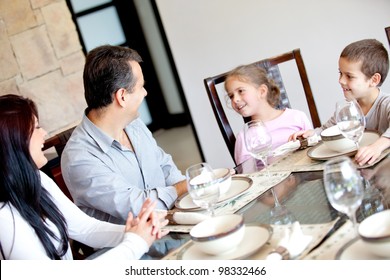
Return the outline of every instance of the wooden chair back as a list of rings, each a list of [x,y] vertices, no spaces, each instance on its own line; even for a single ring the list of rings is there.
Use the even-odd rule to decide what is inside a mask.
[[[290,99],[287,93],[282,77],[279,66],[284,63],[294,61],[299,74],[300,79],[310,114],[311,119],[314,127],[319,127],[321,124],[311,88],[306,70],[303,59],[301,55],[300,49],[295,49],[289,52],[252,63],[265,69],[270,77],[276,82],[280,89],[281,96],[278,108],[291,108]],[[218,124],[228,149],[234,161],[234,149],[236,138],[228,118],[221,100],[225,96],[226,98],[226,92],[221,93],[223,87],[222,86],[229,71],[221,74],[204,79],[204,82],[211,105]],[[247,122],[248,118],[243,120]]]
[[[52,159],[43,167],[40,169],[44,172],[54,180],[58,186],[67,197],[72,201],[74,201],[63,179],[60,164],[61,160],[61,156],[66,144],[70,137],[75,127],[72,127],[52,137],[45,141],[43,151],[47,150],[51,148],[54,148],[57,155]],[[82,260],[95,253],[94,249],[90,247],[75,240],[70,240],[70,242],[74,259],[78,260]]]
[[[43,151],[45,151],[51,148],[55,148],[56,156],[47,163],[41,170],[54,180],[59,187],[62,191],[69,199],[73,201],[72,197],[63,179],[60,165],[61,157],[63,150],[75,127],[66,130],[52,137],[45,141]]]

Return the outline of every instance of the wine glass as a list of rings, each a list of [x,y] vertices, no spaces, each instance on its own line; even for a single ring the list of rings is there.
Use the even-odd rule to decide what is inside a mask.
[[[268,167],[268,160],[267,160],[272,144],[272,138],[264,124],[261,120],[252,120],[244,124],[244,135],[245,145],[248,152],[255,158],[259,160],[263,163],[266,170],[268,172],[267,165]]]
[[[336,107],[336,119],[337,125],[343,135],[347,138],[351,140],[355,143],[357,150],[359,149],[359,143],[362,138],[364,131],[366,123],[365,117],[362,111],[360,106],[354,98],[349,100],[345,99],[345,100],[337,102]]]
[[[268,157],[272,144],[272,138],[265,125],[261,120],[252,120],[244,124],[244,135],[245,145],[247,150],[251,155],[253,157],[259,160],[263,163],[268,179],[270,179],[270,176],[268,168]],[[274,197],[276,207],[280,205],[280,204],[274,191],[271,187],[271,191]]]
[[[323,176],[325,189],[330,204],[337,210],[348,215],[352,222],[357,235],[356,209],[358,209],[362,202],[364,194],[363,179],[350,158],[345,156],[341,156],[330,160],[325,163]]]
[[[215,217],[214,208],[219,198],[220,194],[219,180],[215,176],[213,170],[209,164],[205,163],[198,163],[187,168],[186,173],[187,181],[187,185],[188,191],[194,203],[198,206],[207,210],[211,215]]]
[[[282,205],[275,205],[275,206],[270,212],[270,219],[269,223],[271,224],[280,225],[291,225],[296,221],[297,221],[294,215],[286,206]]]
[[[371,182],[367,179],[363,177],[363,179],[362,177],[364,189],[365,189],[363,198],[362,203],[360,209],[360,215],[361,219],[364,219],[373,214],[384,210],[387,209],[387,204],[383,194],[381,192],[376,186],[371,184]]]

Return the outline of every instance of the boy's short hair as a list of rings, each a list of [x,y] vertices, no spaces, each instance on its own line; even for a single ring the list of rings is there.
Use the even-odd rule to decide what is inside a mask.
[[[378,85],[380,87],[385,80],[387,76],[389,69],[389,56],[387,51],[381,42],[375,39],[365,39],[358,41],[354,42],[345,47],[340,56],[348,60],[356,62],[362,62],[361,71],[368,77],[372,77],[375,73],[379,73],[381,76],[381,80]]]

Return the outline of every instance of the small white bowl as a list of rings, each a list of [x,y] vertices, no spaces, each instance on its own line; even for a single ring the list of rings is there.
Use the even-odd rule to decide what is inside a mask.
[[[329,149],[333,151],[340,152],[340,153],[353,150],[356,147],[353,141],[344,137],[341,133],[337,125],[335,125],[326,129],[321,132],[321,138],[323,142],[326,146]]]
[[[224,215],[212,217],[201,222],[193,227],[190,232],[190,236],[192,240],[198,248],[200,250],[204,253],[212,255],[217,255],[226,253],[234,250],[244,237],[245,229],[244,219],[241,215],[235,214],[227,214],[229,215]]]
[[[368,217],[361,222],[358,228],[359,235],[365,245],[365,248],[375,255],[383,257],[388,258],[390,257],[390,209],[389,209],[374,214]]]
[[[231,169],[225,168],[217,168],[219,169],[214,169],[213,171],[217,179],[219,179],[220,189],[220,195],[227,193],[229,191],[232,181],[230,170]]]

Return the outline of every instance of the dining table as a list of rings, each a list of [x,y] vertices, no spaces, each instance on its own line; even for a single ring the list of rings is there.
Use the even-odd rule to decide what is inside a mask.
[[[234,172],[231,188],[224,198],[218,202],[215,208],[215,215],[238,214],[244,217],[246,229],[250,229],[245,235],[239,250],[222,256],[207,255],[196,250],[189,233],[194,225],[190,224],[177,224],[172,218],[172,213],[183,212],[190,216],[193,213],[201,213],[205,210],[185,206],[181,204],[189,194],[185,194],[177,200],[173,209],[169,211],[170,223],[166,228],[170,230],[169,234],[161,239],[154,242],[142,259],[160,260],[225,259],[264,260],[277,249],[286,232],[292,228],[292,224],[297,222],[303,234],[310,237],[310,242],[292,259],[303,260],[367,259],[380,259],[379,257],[368,255],[347,216],[334,209],[329,202],[324,188],[323,169],[327,158],[317,159],[313,154],[314,146],[309,148],[290,151],[284,154],[269,158],[269,165],[265,168],[261,162],[252,158],[232,168]],[[385,187],[377,185],[378,169],[382,176],[388,176],[387,185],[390,190],[390,177],[385,170],[390,170],[390,149],[386,149],[373,164],[355,167],[360,171],[364,183],[365,193],[362,203],[356,213],[358,222],[375,213],[388,209],[390,204],[389,191]],[[259,228],[266,229],[267,236],[259,237],[254,233]],[[353,152],[347,155],[353,157]],[[382,164],[387,166],[379,168]]]
[[[246,246],[251,247],[247,252],[233,253],[222,256],[207,255],[196,251],[194,244],[191,240],[189,233],[193,225],[177,224],[173,221],[167,227],[170,231],[169,235],[155,242],[143,259],[182,260],[193,259],[266,259],[277,247],[286,232],[286,228],[290,230],[293,222],[299,222],[303,234],[312,237],[310,242],[306,247],[295,259],[327,260],[342,259],[380,259],[379,257],[368,255],[347,216],[334,209],[329,202],[324,188],[323,171],[325,163],[329,158],[315,158],[313,150],[319,146],[290,151],[285,154],[269,158],[269,166],[265,168],[260,161],[252,158],[233,168],[234,172],[231,189],[235,187],[242,189],[237,192],[218,203],[215,210],[216,215],[231,214],[238,214],[243,215],[246,227],[263,227],[268,228],[270,233],[268,239]],[[390,167],[390,149],[386,149],[374,163],[355,167],[360,171],[365,189],[365,194],[361,205],[356,213],[358,222],[375,213],[388,209],[390,204],[389,197],[386,193],[386,187],[378,186],[376,180],[378,166],[386,164]],[[188,209],[176,202],[175,207],[169,213],[179,212],[196,213],[202,209]],[[386,176],[387,168],[381,168],[381,175]],[[181,202],[184,197],[180,197],[177,202]],[[353,153],[348,154],[353,160]]]

